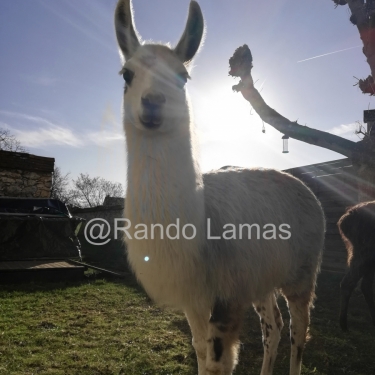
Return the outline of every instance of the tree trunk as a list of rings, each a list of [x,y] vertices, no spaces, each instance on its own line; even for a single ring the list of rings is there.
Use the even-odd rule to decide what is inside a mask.
[[[371,201],[375,200],[375,169],[365,164],[359,165],[357,170],[358,186],[358,201],[361,202]]]
[[[362,50],[365,55],[371,71],[371,74],[365,79],[360,79],[358,83],[361,90],[364,94],[375,95],[375,84],[374,80],[375,74],[375,0],[333,0],[338,5],[344,5],[348,4],[351,14],[350,21],[355,25],[356,25],[363,43],[363,48]]]
[[[363,202],[371,200],[375,200],[375,137],[366,135],[364,139],[356,144],[356,148],[353,152],[351,157],[353,165],[356,169],[357,175],[358,197],[358,202]]]

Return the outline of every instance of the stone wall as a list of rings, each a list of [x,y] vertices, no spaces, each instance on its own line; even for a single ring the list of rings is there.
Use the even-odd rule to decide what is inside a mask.
[[[37,156],[25,153],[20,153],[4,151],[0,151],[0,196],[7,197],[16,197],[49,198],[52,182],[52,173],[54,169],[54,158],[49,158]]]

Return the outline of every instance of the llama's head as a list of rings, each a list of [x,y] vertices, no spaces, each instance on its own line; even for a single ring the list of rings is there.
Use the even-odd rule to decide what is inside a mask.
[[[115,27],[119,48],[125,63],[121,71],[125,81],[124,105],[125,115],[125,126],[132,126],[142,131],[153,132],[168,132],[179,126],[184,120],[189,121],[188,106],[186,102],[185,84],[190,77],[187,68],[200,46],[204,30],[204,22],[200,7],[196,1],[192,0],[190,4],[188,19],[182,37],[174,49],[167,46],[152,44],[141,44],[133,23],[131,0],[119,0],[115,12]]]

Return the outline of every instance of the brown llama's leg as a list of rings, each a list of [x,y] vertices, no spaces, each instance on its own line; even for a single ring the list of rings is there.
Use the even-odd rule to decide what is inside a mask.
[[[347,322],[347,317],[349,301],[352,293],[361,277],[363,277],[364,271],[362,264],[358,263],[353,259],[349,270],[344,277],[341,282],[340,287],[341,291],[340,302],[340,313],[339,322],[340,326],[343,331],[348,331]]]
[[[310,312],[311,304],[314,293],[307,292],[300,295],[287,295],[286,298],[287,298],[290,316],[290,335],[291,345],[290,368],[290,375],[300,375],[301,373],[302,356],[306,341],[308,332],[308,328],[310,321]]]
[[[269,297],[255,303],[254,304],[254,308],[259,316],[260,317],[263,340],[264,354],[261,375],[272,375],[275,361],[277,354],[277,350],[281,335],[281,330],[283,326],[282,316],[278,307],[274,293],[272,293]]]
[[[243,308],[234,302],[225,302],[217,300],[213,308],[211,317],[209,321],[207,347],[206,370],[206,375],[231,375],[237,363],[239,342],[239,332],[243,322],[244,314]]]
[[[373,264],[366,266],[361,286],[361,290],[365,298],[367,304],[369,308],[373,324],[375,325],[375,309],[373,293],[373,284],[375,272],[375,265],[373,262]]]

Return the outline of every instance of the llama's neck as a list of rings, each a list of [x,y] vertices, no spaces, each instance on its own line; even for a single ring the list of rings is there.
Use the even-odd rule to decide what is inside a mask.
[[[196,273],[204,275],[204,264],[201,260],[201,251],[204,241],[204,219],[205,215],[202,176],[193,154],[193,146],[190,133],[177,135],[159,134],[146,134],[126,124],[126,131],[128,159],[128,183],[125,210],[125,216],[131,223],[131,227],[128,231],[132,238],[126,236],[128,259],[136,275],[150,296],[160,303],[181,308],[201,299],[197,293],[198,287],[194,287]],[[151,227],[159,223],[163,229],[164,238],[159,238],[157,229],[155,238],[151,236]],[[174,229],[167,236],[167,227],[171,224],[179,225],[179,236],[172,238],[177,234]],[[136,236],[139,227],[147,229],[147,239]],[[189,227],[185,237],[182,229],[187,223]],[[192,225],[196,230],[195,234],[191,231]]]
[[[128,160],[128,181],[126,205],[126,216],[135,225],[139,223],[148,225],[153,224],[162,224],[164,227],[171,223],[175,223],[178,218],[181,226],[185,224],[193,224],[199,232],[202,228],[204,217],[204,209],[202,176],[197,162],[193,154],[192,137],[190,131],[186,130],[185,134],[147,134],[129,125],[126,129]]]

